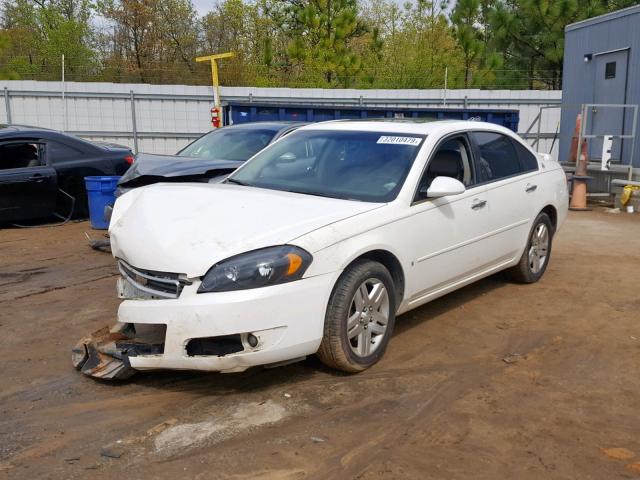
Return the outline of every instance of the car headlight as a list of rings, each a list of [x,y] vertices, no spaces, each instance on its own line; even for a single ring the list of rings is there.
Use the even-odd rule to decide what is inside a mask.
[[[289,282],[300,279],[309,266],[312,260],[312,255],[300,248],[294,246],[284,245],[265,248],[241,254],[222,261],[214,265],[203,277],[198,293],[231,291],[257,288]]]

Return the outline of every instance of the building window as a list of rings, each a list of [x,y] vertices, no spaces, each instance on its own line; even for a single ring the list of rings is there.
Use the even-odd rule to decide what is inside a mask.
[[[605,79],[611,79],[615,78],[616,72],[616,62],[607,62],[605,66]]]

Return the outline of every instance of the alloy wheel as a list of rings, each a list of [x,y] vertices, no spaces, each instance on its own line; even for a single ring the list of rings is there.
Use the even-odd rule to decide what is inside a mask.
[[[549,248],[549,231],[547,227],[544,223],[539,223],[534,230],[531,238],[528,256],[528,262],[531,272],[535,274],[539,273],[543,268],[547,259]]]
[[[390,312],[390,305],[388,292],[383,282],[375,278],[370,278],[361,283],[351,300],[347,322],[347,337],[352,351],[361,358],[372,354],[381,344],[387,330]]]

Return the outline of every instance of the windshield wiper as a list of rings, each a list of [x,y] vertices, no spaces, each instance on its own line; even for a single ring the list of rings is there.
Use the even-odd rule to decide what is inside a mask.
[[[225,181],[225,183],[231,183],[242,186],[254,186],[252,185],[247,183],[231,178],[227,178]]]
[[[343,196],[339,196],[339,195],[321,192],[315,191],[306,191],[290,189],[286,189],[287,192],[292,193],[302,194],[330,198],[346,200],[354,200]]]

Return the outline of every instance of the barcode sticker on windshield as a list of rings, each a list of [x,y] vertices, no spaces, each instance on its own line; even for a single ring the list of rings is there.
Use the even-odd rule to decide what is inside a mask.
[[[422,139],[417,137],[395,136],[380,136],[376,143],[379,144],[386,144],[405,145],[416,146],[420,145]]]

